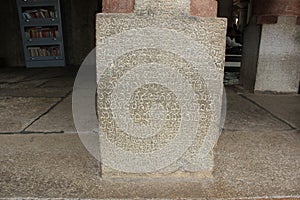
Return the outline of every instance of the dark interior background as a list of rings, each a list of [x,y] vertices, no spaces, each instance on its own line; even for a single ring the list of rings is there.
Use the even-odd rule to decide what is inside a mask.
[[[89,52],[95,47],[95,15],[97,12],[101,12],[102,2],[98,0],[61,0],[61,12],[63,24],[64,44],[66,55],[66,63],[70,66],[76,66],[80,65]],[[0,67],[4,66],[9,67],[16,67],[25,66],[22,46],[22,42],[18,14],[17,5],[15,0],[2,0],[0,3],[0,36],[1,40],[0,55]]]

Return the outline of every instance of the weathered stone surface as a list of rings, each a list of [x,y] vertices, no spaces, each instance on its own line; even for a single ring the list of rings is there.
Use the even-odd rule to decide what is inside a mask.
[[[295,25],[296,23],[296,17],[286,17],[282,16],[278,18],[278,24],[267,24],[263,25],[262,29],[258,61],[256,82],[255,89],[257,91],[266,91],[290,93],[298,93],[300,78],[300,66],[299,68],[300,60],[300,34],[300,26]]]
[[[215,0],[191,0],[190,10],[190,14],[195,16],[210,17],[216,17],[217,15],[218,2]]]
[[[74,84],[74,77],[58,77],[56,78],[51,78],[50,80],[44,81],[46,82],[39,87],[48,88],[65,88],[69,87],[71,90]]]
[[[22,131],[35,120],[45,113],[49,109],[57,102],[59,101],[59,98],[26,98],[22,97],[18,98],[8,97],[0,97],[0,133],[11,133],[18,132]]]
[[[254,101],[259,105],[263,107],[271,113],[276,116],[280,119],[296,129],[300,130],[300,100],[300,96],[298,95],[278,95],[256,94],[258,95],[250,94],[245,95],[250,99]],[[275,127],[274,123],[273,128]],[[279,125],[279,123],[276,124]]]
[[[134,8],[134,4],[135,0],[103,0],[102,3],[102,11],[105,13],[129,13],[133,12]]]
[[[77,135],[73,134],[55,134],[7,135],[0,135],[0,198],[32,197],[47,198],[64,198],[127,199],[142,198],[151,199],[155,198],[170,199],[240,199],[244,197],[251,199],[270,197],[282,198],[287,197],[299,197],[300,193],[300,144],[300,136],[299,131],[273,132],[262,133],[258,131],[242,132],[235,131],[231,132],[226,131],[220,138],[216,149],[214,180],[192,178],[188,179],[181,178],[175,179],[168,177],[150,179],[127,179],[121,178],[109,180],[99,178],[99,168],[98,163],[85,149]]]
[[[35,88],[20,88],[21,86],[18,88],[0,88],[0,97],[47,97],[51,98],[64,97],[69,93],[73,90],[72,89],[71,87],[51,88],[43,88],[39,87]]]
[[[102,0],[102,8],[103,13],[130,13],[134,12],[134,6],[137,13],[142,14],[150,14],[155,15],[160,14],[169,14],[171,13],[177,15],[186,15],[190,14],[195,16],[210,17],[217,17],[217,0],[187,0],[183,3],[177,0],[173,1],[169,0],[168,1],[164,0],[159,1],[143,0]]]
[[[188,17],[189,1],[150,1],[136,1],[136,15],[126,14],[97,14],[97,71],[98,93],[98,113],[100,129],[100,139],[101,157],[104,165],[102,169],[103,175],[125,175],[122,173],[159,174],[188,171],[206,176],[210,174],[213,168],[213,149],[219,136],[219,131],[223,85],[223,75],[226,21],[224,19]]]
[[[245,98],[235,93],[233,93],[226,89],[227,97],[227,109],[225,125],[225,130],[238,131],[258,131],[262,132],[277,131],[290,130],[288,129],[292,128],[285,123],[276,118],[266,111],[260,108],[259,106]]]
[[[160,15],[185,15],[185,16],[189,15],[190,11],[190,0],[154,0],[156,1],[150,0],[135,0],[135,13],[139,14]]]
[[[72,133],[76,133],[76,131],[73,120],[72,111],[72,96],[70,95],[66,98],[55,107],[49,112],[36,121],[29,127],[24,131],[31,132],[57,132]]]
[[[25,198],[29,197],[46,198],[60,198],[131,199],[138,198],[201,199],[241,199],[241,197],[265,199],[266,196],[287,199],[299,199],[300,193],[300,157],[300,132],[296,130],[281,131],[279,124],[271,123],[262,108],[252,109],[250,102],[235,93],[234,98],[228,98],[228,109],[233,111],[234,115],[229,114],[226,119],[233,117],[229,121],[239,120],[243,121],[246,117],[255,123],[254,118],[258,118],[257,113],[263,115],[260,119],[258,127],[248,126],[246,131],[242,129],[231,131],[226,130],[221,136],[215,149],[215,159],[214,180],[193,178],[186,179],[182,177],[177,178],[165,177],[149,179],[121,178],[107,180],[99,178],[99,169],[98,162],[87,151],[76,134],[0,134],[0,198]],[[299,95],[252,95],[244,94],[280,118],[285,120],[292,124],[298,121],[300,104],[298,103]],[[9,98],[4,104],[1,99],[0,106],[0,113],[3,117],[5,123],[18,119],[24,123],[31,117],[24,113],[33,111],[37,102],[47,105],[53,103],[42,98],[22,98],[22,101],[17,98]],[[21,70],[15,68],[6,73],[12,74]],[[67,107],[61,106],[62,112],[68,113]],[[54,121],[56,116],[52,115],[48,122]],[[16,73],[14,78],[19,79],[20,74]],[[235,91],[227,90],[232,96]],[[8,109],[17,105],[17,109]],[[29,71],[30,76],[35,76]],[[236,124],[229,125],[233,128]],[[40,73],[46,73],[43,69]]]

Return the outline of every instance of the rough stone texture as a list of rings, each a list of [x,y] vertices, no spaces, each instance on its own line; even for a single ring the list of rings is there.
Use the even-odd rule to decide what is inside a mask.
[[[127,14],[97,14],[97,69],[98,91],[98,113],[100,128],[100,139],[101,157],[104,164],[102,170],[103,176],[118,175],[125,175],[121,173],[157,174],[188,171],[207,176],[211,173],[213,166],[213,148],[216,143],[220,133],[219,129],[223,86],[222,84],[224,63],[226,19],[188,17],[190,4],[189,0],[179,1],[158,1],[136,0],[135,15]]]
[[[135,0],[103,0],[102,3],[102,12],[105,13],[132,13],[134,10],[134,6]]]
[[[282,17],[284,16],[278,18],[278,23],[273,25],[263,25],[260,46],[258,62],[257,69],[257,75],[255,89],[257,91],[268,91],[290,93],[298,93],[300,77],[300,66],[299,68],[300,60],[300,27],[295,25],[296,23],[296,17]]]
[[[99,167],[97,161],[90,156],[81,143],[77,135],[71,134],[50,134],[44,135],[39,134],[23,135],[0,135],[0,198],[32,197],[57,198],[138,199],[142,198],[153,199],[157,198],[182,199],[190,198],[211,199],[221,198],[240,199],[250,199],[271,197],[278,198],[290,197],[299,198],[300,192],[300,156],[300,133],[295,131],[261,133],[260,131],[251,132],[226,131],[220,138],[216,150],[214,179],[209,180],[196,178],[192,179],[173,179],[169,177],[148,179],[121,179],[106,180],[99,177]]]
[[[21,132],[35,120],[43,114],[55,104],[60,99],[56,98],[24,98],[0,97],[0,133],[8,133]]]
[[[190,0],[140,0],[135,0],[135,13],[139,14],[160,15],[168,15],[166,16],[173,15],[181,15],[186,16],[190,14]]]
[[[214,179],[209,180],[205,179],[192,178],[186,179],[182,177],[178,179],[169,177],[145,179],[123,178],[106,180],[99,177],[99,168],[98,163],[86,150],[76,134],[0,134],[0,198],[11,198],[24,197],[18,199],[47,198],[81,198],[110,199],[139,199],[143,198],[152,199],[157,198],[168,199],[221,199],[225,198],[234,199],[282,199],[300,199],[300,177],[299,170],[300,166],[299,159],[300,151],[299,147],[300,137],[300,132],[294,130],[282,131],[280,127],[283,122],[269,123],[270,119],[260,107],[252,111],[250,98],[267,109],[278,117],[291,124],[297,119],[300,106],[295,95],[276,96],[272,95],[250,95],[246,94],[248,99],[244,99],[239,95],[235,94],[235,88],[226,88],[228,99],[228,112],[234,111],[234,115],[228,114],[226,120],[232,121],[231,116],[242,124],[247,115],[252,115],[247,118],[255,123],[256,112],[262,115],[259,119],[259,129],[251,130],[250,125],[246,130],[239,126],[233,131],[226,130],[221,136],[215,150],[215,162]],[[33,111],[34,106],[32,102],[40,101],[40,105],[45,103],[44,98],[23,98],[26,106],[19,101],[10,99],[4,104],[0,103],[4,109],[0,111],[0,115],[4,112],[2,120],[12,116],[11,120],[17,119],[23,110]],[[33,78],[37,70],[28,70],[12,68],[6,71],[7,75],[2,74],[6,81],[21,80],[25,72]],[[46,69],[38,71],[40,79],[49,73]],[[7,109],[18,103],[18,109],[10,109],[12,114],[7,115]],[[52,113],[49,117],[49,122],[57,120]],[[61,106],[62,112],[68,113],[67,106]],[[20,120],[24,122],[30,117],[26,116]],[[52,104],[49,100],[47,104]]]
[[[206,17],[216,17],[217,15],[217,10],[218,4],[216,0],[191,0],[190,10],[190,14],[192,15]]]
[[[26,129],[25,131],[30,132],[57,132],[72,133],[76,133],[76,131],[73,120],[72,113],[72,95],[70,95],[66,98],[49,112],[45,115],[41,117],[38,121],[34,122],[31,126]]]
[[[157,1],[153,3],[153,1],[136,0],[104,0],[102,1],[103,9],[103,13],[130,13],[134,12],[135,2],[137,2],[136,9],[143,13],[149,13],[156,14],[160,12],[156,4],[158,3]],[[216,17],[217,15],[217,1],[215,0],[191,0],[189,6],[189,1],[187,1],[183,4],[185,5],[179,4],[179,1],[176,1],[172,0],[174,1],[169,1],[169,8],[171,8],[177,11],[179,7],[180,8],[179,12],[187,14],[189,11],[191,15],[197,16],[208,17]],[[184,8],[181,7],[183,6]]]

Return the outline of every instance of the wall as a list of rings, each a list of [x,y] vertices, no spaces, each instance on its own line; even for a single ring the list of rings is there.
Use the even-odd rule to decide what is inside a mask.
[[[233,21],[232,13],[233,11],[233,0],[218,0],[217,16],[220,17],[226,17],[228,20],[228,25],[230,25],[230,27]]]
[[[266,91],[290,93],[297,93],[299,85],[300,77],[300,26],[296,24],[296,17],[290,16],[280,16],[278,20],[277,24],[264,24],[262,29],[261,40],[257,70],[257,78],[255,86],[255,91]]]
[[[19,21],[18,17],[16,1],[14,0],[4,0],[6,1],[1,1],[0,6],[0,25],[1,29],[0,34],[1,41],[0,54],[0,58],[2,66],[0,66],[0,67],[7,66],[23,66],[24,64],[24,58],[21,38],[21,34],[19,26]]]
[[[274,16],[300,16],[300,1],[298,0],[254,0],[253,8],[254,14],[255,15]]]
[[[65,48],[67,65],[80,65],[89,52],[95,47],[95,15],[101,7],[101,1],[95,0],[87,0],[83,1],[79,0],[61,0],[61,5],[63,24]],[[21,66],[25,66],[22,44],[16,1],[14,0],[7,0],[0,2],[0,24],[1,29],[0,34],[2,41],[1,40],[0,57],[0,65],[4,59],[5,64],[2,64],[9,67]]]
[[[101,3],[97,0],[61,0],[61,7],[63,20],[64,38],[66,53],[66,61],[68,65],[80,65],[84,59],[88,54],[95,46],[95,15],[101,7]]]

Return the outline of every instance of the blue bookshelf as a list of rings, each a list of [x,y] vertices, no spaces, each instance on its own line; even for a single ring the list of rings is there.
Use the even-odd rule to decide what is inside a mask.
[[[65,66],[65,57],[63,39],[62,24],[61,19],[60,4],[59,0],[17,0],[18,9],[23,45],[26,67],[30,68],[33,67],[52,67]]]

